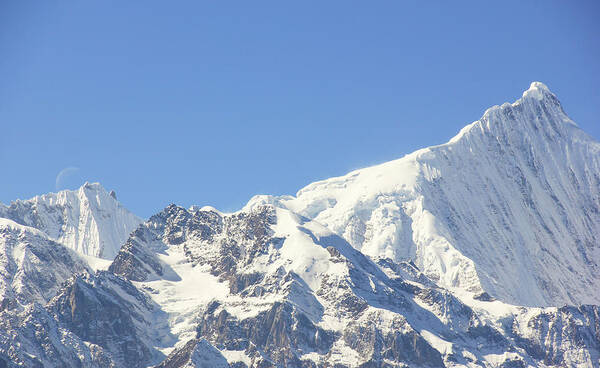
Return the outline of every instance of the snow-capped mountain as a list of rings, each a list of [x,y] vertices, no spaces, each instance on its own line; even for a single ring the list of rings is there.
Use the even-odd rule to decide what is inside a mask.
[[[129,235],[143,220],[133,214],[119,203],[114,192],[108,193],[99,183],[86,183],[81,188],[73,191],[69,190],[37,196],[28,200],[16,200],[8,206],[0,205],[0,217],[8,218],[18,223],[39,229],[52,239],[82,254],[107,259],[112,259]]]
[[[167,337],[155,345],[155,349],[169,356],[159,367],[182,367],[220,366],[226,361],[230,366],[269,367],[400,367],[568,365],[596,365],[600,356],[600,311],[597,306],[533,308],[519,307],[495,301],[487,294],[455,295],[437,286],[409,262],[395,262],[387,258],[376,263],[319,223],[282,208],[266,205],[232,214],[223,214],[213,210],[189,210],[171,205],[136,230],[110,266],[109,271],[128,280],[140,290],[144,290],[161,311],[152,323],[158,334]]]
[[[485,291],[499,299],[513,304],[539,306],[590,303],[600,304],[600,144],[577,127],[565,114],[558,100],[542,83],[534,82],[518,101],[489,108],[481,119],[467,126],[448,143],[420,150],[394,161],[352,172],[347,175],[314,183],[300,190],[295,197],[258,196],[248,204],[273,203],[317,221],[344,238],[357,249],[374,259],[411,260],[431,278],[443,286],[477,292]]]
[[[466,127],[449,143],[421,150],[400,159],[309,185],[293,197],[256,196],[238,213],[222,213],[210,207],[183,208],[172,204],[144,222],[127,211],[98,184],[87,184],[79,190],[46,195],[0,207],[0,367],[303,367],[600,367],[600,300],[598,266],[600,259],[600,146],[567,118],[555,96],[541,83],[534,83],[517,102],[489,109],[480,120]],[[102,270],[93,255],[108,258]]]

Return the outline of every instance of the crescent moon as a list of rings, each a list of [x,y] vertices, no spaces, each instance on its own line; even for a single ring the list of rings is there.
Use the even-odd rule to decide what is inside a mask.
[[[56,177],[55,184],[56,189],[57,191],[61,189],[61,185],[63,180],[69,175],[75,172],[81,170],[77,167],[66,167],[60,171]]]

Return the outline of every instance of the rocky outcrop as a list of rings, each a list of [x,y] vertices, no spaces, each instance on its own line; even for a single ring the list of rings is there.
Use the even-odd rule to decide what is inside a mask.
[[[134,231],[126,242],[121,248],[108,270],[116,275],[120,275],[132,281],[144,281],[153,275],[160,278],[163,274],[163,267],[154,253],[163,247],[159,243],[158,248],[153,248],[151,244],[156,245],[159,241],[154,233],[144,226],[141,226]]]
[[[35,303],[26,307],[23,311],[16,313],[5,311],[0,312],[0,359],[9,367],[27,367],[36,368],[59,367],[84,367],[97,368],[114,367],[115,363],[111,354],[98,345],[87,343],[59,322],[46,309]]]
[[[64,285],[60,293],[49,303],[48,308],[58,321],[81,339],[101,347],[110,354],[114,361],[122,366],[135,367],[143,367],[157,359],[161,355],[153,348],[153,342],[149,336],[152,324],[147,318],[151,315],[155,308],[150,299],[128,281],[106,272],[100,272],[94,276],[78,276],[71,279]]]
[[[185,345],[171,353],[163,362],[153,368],[229,368],[230,366],[227,361],[219,351],[203,339],[192,339],[185,344]]]
[[[600,306],[585,305],[578,307],[569,307],[553,308],[549,310],[542,310],[517,317],[507,327],[507,333],[513,336],[518,345],[524,349],[530,357],[548,366],[588,365],[596,367],[600,366]]]
[[[301,356],[314,352],[325,354],[329,351],[334,341],[334,334],[317,326],[300,310],[290,302],[276,302],[267,310],[255,316],[241,320],[230,314],[216,302],[207,307],[206,311],[201,317],[197,330],[198,336],[207,339],[218,348],[224,350],[241,350],[250,352],[254,349],[258,349],[276,365],[287,366],[303,366]]]

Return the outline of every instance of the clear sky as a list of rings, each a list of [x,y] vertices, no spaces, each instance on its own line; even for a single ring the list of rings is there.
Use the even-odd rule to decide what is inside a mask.
[[[170,203],[208,205],[227,211],[239,209],[253,194],[292,194],[310,182],[400,157],[413,150],[447,141],[465,125],[479,118],[487,107],[517,99],[533,80],[543,81],[558,96],[570,117],[597,140],[600,134],[600,1],[513,1],[429,2],[428,7],[417,1],[239,1],[1,1],[0,8],[0,199],[4,203],[56,190],[58,173],[71,166],[58,180],[58,189],[79,187],[85,180],[101,182],[107,189],[115,189],[120,200],[138,215],[148,217]]]

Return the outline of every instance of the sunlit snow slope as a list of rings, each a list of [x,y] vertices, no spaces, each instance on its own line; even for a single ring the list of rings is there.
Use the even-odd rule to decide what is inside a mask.
[[[600,198],[600,144],[577,127],[565,113],[556,97],[542,83],[534,82],[518,101],[489,108],[481,119],[469,125],[447,143],[417,151],[400,159],[308,185],[293,197],[258,196],[249,202],[248,207],[267,202],[288,208],[321,223],[343,237],[356,248],[374,259],[412,260],[430,277],[445,287],[487,292],[504,301],[521,305],[550,305],[600,303]]]
[[[129,235],[143,220],[131,213],[116,200],[116,196],[110,194],[98,183],[87,183],[77,190],[69,190],[37,196],[28,200],[16,200],[8,206],[0,205],[0,217],[11,219],[17,223],[35,228],[43,232],[52,239],[84,255],[109,259],[113,259]]]

